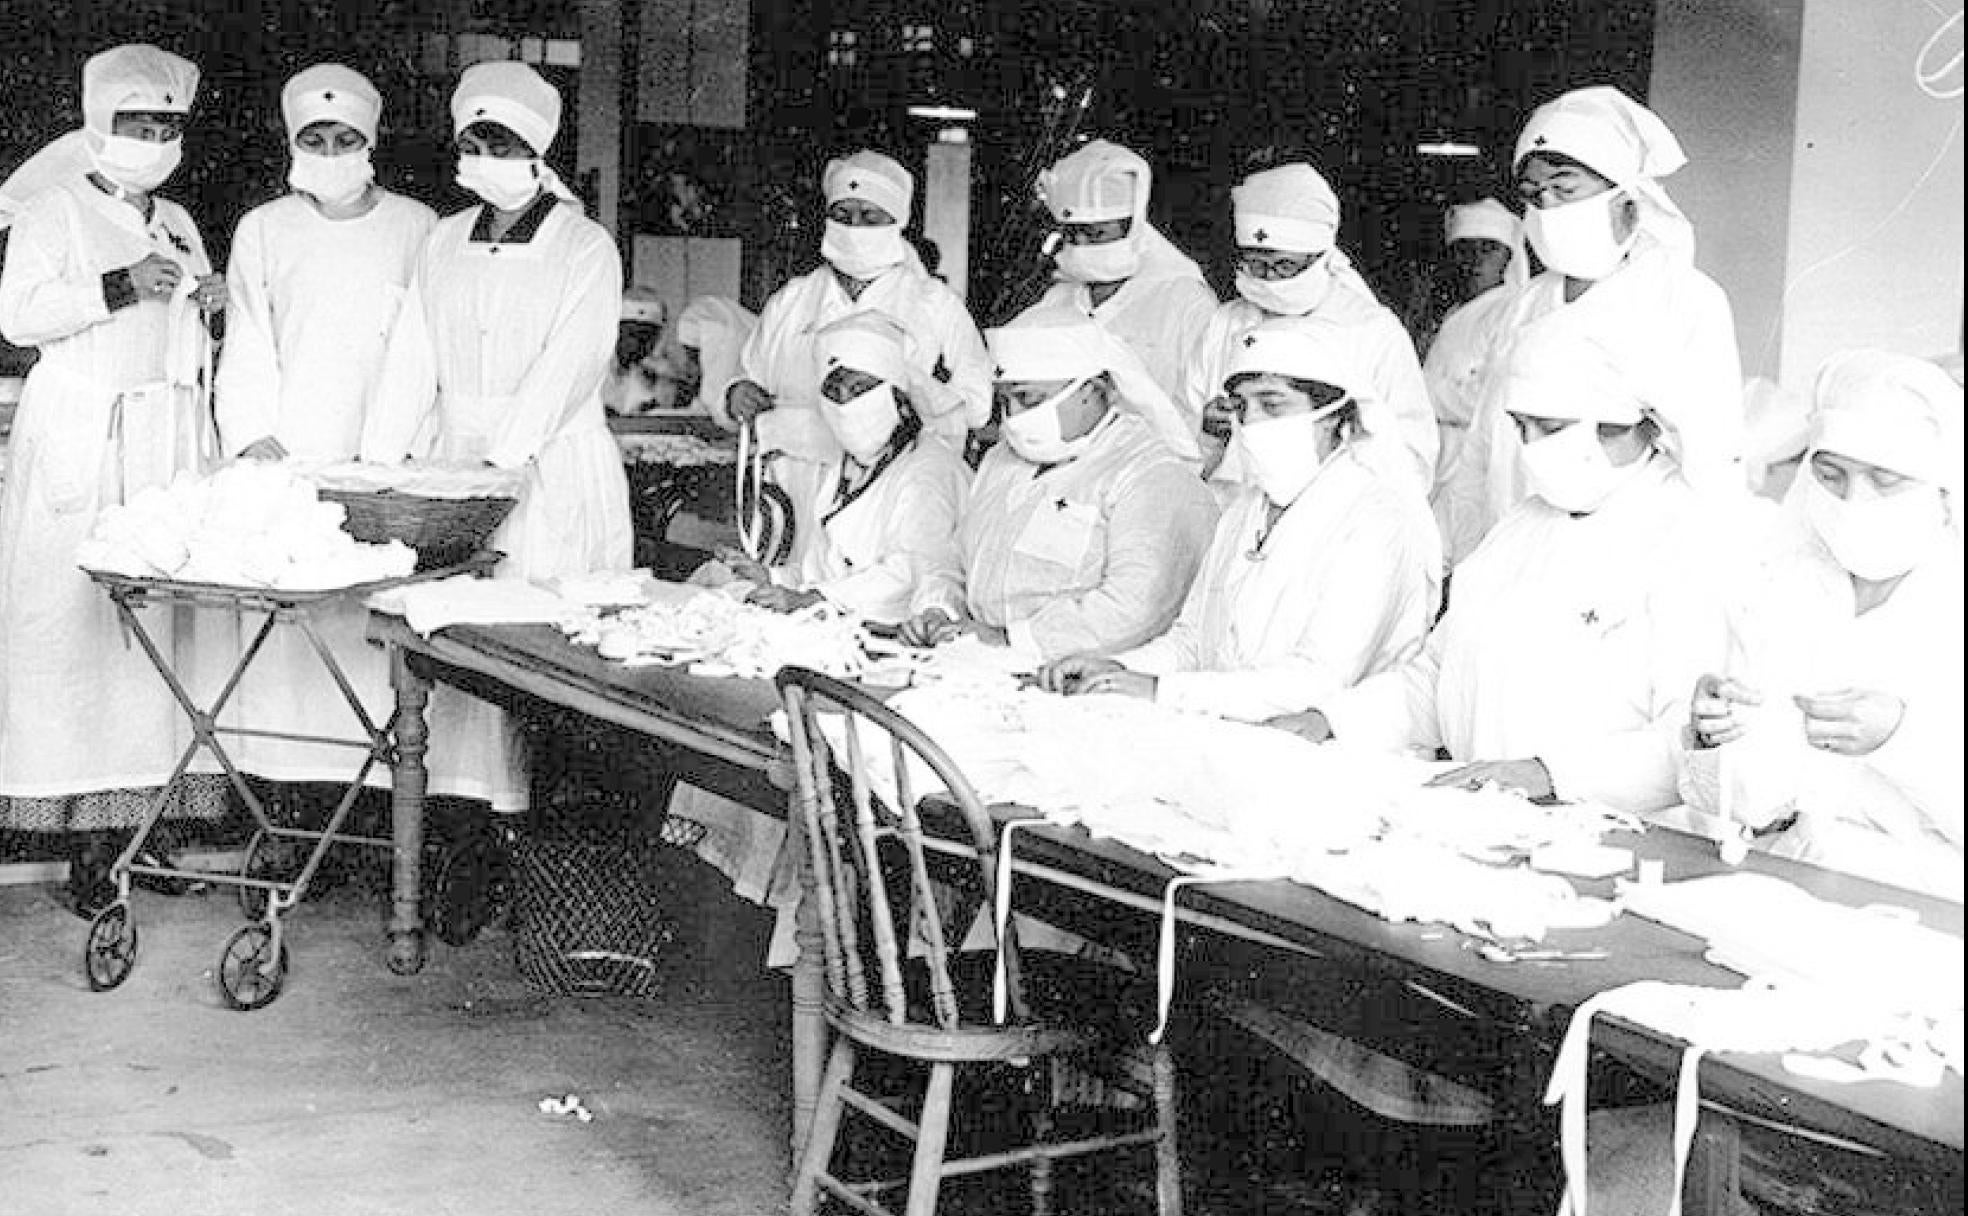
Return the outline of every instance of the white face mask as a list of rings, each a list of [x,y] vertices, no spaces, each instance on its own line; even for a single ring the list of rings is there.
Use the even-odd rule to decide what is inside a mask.
[[[1322,449],[1323,421],[1353,402],[1347,397],[1311,412],[1240,424],[1235,440],[1241,445],[1244,464],[1252,480],[1272,503],[1283,508],[1291,505],[1307,490],[1331,455]]]
[[[541,187],[536,158],[513,159],[468,154],[459,156],[457,183],[500,211],[518,211],[534,200]]]
[[[1330,296],[1337,282],[1323,259],[1290,278],[1278,280],[1263,280],[1240,270],[1235,275],[1236,290],[1242,298],[1270,314],[1284,316],[1304,316],[1317,310]]]
[[[1806,510],[1810,522],[1838,564],[1858,578],[1873,581],[1889,580],[1911,572],[1937,545],[1945,527],[1946,513],[1940,490],[1932,485],[1912,485],[1890,494],[1838,499],[1808,468],[1799,475],[1808,479]]]
[[[1647,461],[1638,458],[1628,466],[1615,466],[1599,437],[1597,424],[1587,421],[1576,421],[1558,431],[1521,446],[1522,469],[1531,493],[1557,509],[1577,515],[1593,513]]]
[[[170,178],[180,165],[182,156],[182,140],[175,138],[167,141],[157,142],[116,135],[102,136],[100,148],[92,149],[91,157],[96,171],[107,180],[126,191],[148,193]]]
[[[1084,378],[1071,383],[1065,389],[1037,405],[1005,418],[1000,427],[1001,433],[1014,452],[1022,458],[1036,465],[1054,465],[1074,459],[1088,447],[1093,437],[1094,428],[1072,440],[1064,439],[1061,407],[1090,381]]]
[[[843,450],[864,467],[871,466],[888,445],[902,417],[892,386],[883,382],[844,402],[838,403],[823,399],[820,406],[823,419]]]
[[[1054,255],[1061,276],[1072,282],[1091,284],[1123,282],[1139,272],[1142,260],[1138,244],[1130,237],[1100,244],[1065,245]]]
[[[327,156],[295,148],[287,181],[294,190],[310,195],[325,206],[340,206],[350,204],[360,197],[374,178],[370,149],[366,146],[355,151],[335,156]]]
[[[826,221],[821,250],[822,257],[843,274],[858,280],[871,280],[905,262],[907,247],[899,225],[889,224],[870,226],[846,225],[830,219]]]
[[[1576,280],[1595,281],[1607,277],[1621,265],[1634,243],[1637,231],[1621,241],[1614,236],[1619,210],[1628,196],[1622,190],[1609,190],[1597,195],[1549,208],[1529,207],[1524,218],[1524,231],[1530,243],[1546,266]]]

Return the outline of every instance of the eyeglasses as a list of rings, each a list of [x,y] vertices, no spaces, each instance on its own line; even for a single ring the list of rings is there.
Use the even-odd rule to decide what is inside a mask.
[[[1324,253],[1284,253],[1265,251],[1241,250],[1236,263],[1242,271],[1254,278],[1265,281],[1277,281],[1297,277],[1324,259]]]
[[[1062,224],[1057,230],[1064,244],[1079,246],[1111,243],[1125,238],[1131,230],[1132,219],[1122,219],[1098,222]]]

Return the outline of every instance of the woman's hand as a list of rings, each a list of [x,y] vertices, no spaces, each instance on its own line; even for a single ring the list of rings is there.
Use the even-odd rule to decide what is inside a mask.
[[[940,608],[930,608],[905,621],[899,626],[898,635],[906,645],[921,648],[932,648],[952,641],[969,631],[969,621],[954,619],[948,612]]]
[[[1331,739],[1333,734],[1329,721],[1323,713],[1316,709],[1309,709],[1298,713],[1278,716],[1266,721],[1264,725],[1290,733],[1314,743],[1322,743]]]
[[[128,269],[132,286],[139,298],[167,300],[177,289],[183,277],[183,271],[179,264],[153,252]]]
[[[201,277],[190,296],[205,316],[216,316],[224,313],[229,303],[229,288],[224,275],[215,273]]]
[[[1549,800],[1556,796],[1549,772],[1541,761],[1535,758],[1517,760],[1477,762],[1461,766],[1439,775],[1426,783],[1430,787],[1445,787],[1478,790],[1488,786],[1520,792],[1532,800]]]
[[[770,394],[761,386],[754,382],[742,379],[733,383],[727,391],[726,402],[727,410],[736,425],[742,427],[760,415],[773,409],[775,404]]]
[[[289,453],[276,438],[269,436],[255,441],[239,453],[240,459],[275,462],[286,459]]]
[[[716,549],[715,558],[726,567],[736,579],[753,583],[763,587],[772,584],[770,572],[766,566],[737,548],[726,546]]]
[[[1156,696],[1158,681],[1156,676],[1118,669],[1087,677],[1083,677],[1075,690],[1075,695],[1087,694],[1119,695],[1152,701]]]
[[[1811,746],[1839,755],[1854,757],[1869,755],[1887,742],[1896,732],[1905,714],[1905,701],[1886,693],[1859,689],[1844,689],[1812,696],[1796,696],[1794,701],[1805,716],[1805,736]]]
[[[758,587],[748,595],[747,602],[774,612],[790,614],[823,602],[824,597],[815,591],[781,587],[767,583]]]
[[[1748,685],[1716,674],[1706,674],[1698,679],[1691,702],[1690,725],[1694,744],[1699,749],[1713,748],[1741,739],[1746,732],[1746,724],[1735,717],[1733,710],[1736,705],[1757,706],[1763,703],[1762,693]]]
[[[1086,656],[1076,656],[1063,659],[1041,666],[1034,675],[1038,686],[1049,692],[1071,695],[1086,691],[1085,682],[1092,678],[1125,670],[1119,663],[1109,659]]]

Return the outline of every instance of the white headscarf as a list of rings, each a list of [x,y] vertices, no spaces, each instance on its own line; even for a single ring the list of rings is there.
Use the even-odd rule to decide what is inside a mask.
[[[1338,197],[1322,174],[1309,163],[1291,163],[1253,173],[1231,191],[1237,245],[1297,253],[1324,253],[1324,266],[1337,285],[1377,302],[1378,298],[1336,242],[1342,212]]]
[[[506,127],[526,142],[535,153],[542,186],[560,198],[578,204],[580,200],[544,160],[558,133],[562,112],[562,99],[554,86],[526,64],[512,61],[478,63],[463,70],[450,104],[454,137],[476,122],[491,122]]]
[[[1831,451],[1940,487],[1948,497],[1957,528],[1963,483],[1963,389],[1932,361],[1879,350],[1857,350],[1834,355],[1821,370],[1815,386],[1811,452]]]
[[[988,331],[985,336],[996,365],[994,376],[997,381],[1039,383],[1085,379],[1105,373],[1113,378],[1118,409],[1138,415],[1176,456],[1199,461],[1201,454],[1193,428],[1130,345],[1075,308],[1048,305],[1028,310],[1008,325]]]
[[[1506,247],[1511,255],[1505,273],[1505,285],[1511,287],[1522,286],[1530,277],[1520,217],[1508,207],[1494,198],[1485,198],[1476,202],[1451,206],[1445,216],[1445,244],[1467,239],[1491,240]]]
[[[1517,141],[1512,170],[1520,172],[1527,157],[1542,152],[1558,154],[1583,165],[1626,191],[1640,206],[1639,236],[1691,261],[1694,253],[1693,227],[1658,182],[1688,163],[1678,139],[1657,115],[1611,86],[1593,86],[1567,93],[1533,111]]]
[[[902,326],[886,313],[864,311],[847,315],[819,330],[814,335],[814,355],[823,378],[837,368],[847,368],[875,378],[906,392],[913,374],[906,355],[908,336]]]
[[[82,76],[83,128],[55,139],[29,159],[0,186],[0,231],[8,228],[28,201],[46,190],[92,172],[94,165],[92,154],[113,131],[114,119],[118,112],[189,113],[201,77],[198,68],[188,60],[149,44],[129,44],[100,52],[85,62]]]
[[[1130,219],[1131,227],[1124,240],[1139,253],[1139,266],[1132,278],[1143,282],[1183,277],[1205,282],[1200,268],[1147,220],[1153,177],[1148,161],[1135,152],[1106,140],[1092,140],[1064,157],[1039,175],[1036,193],[1058,223],[1078,224]]]
[[[889,157],[872,151],[863,150],[828,162],[822,177],[822,191],[827,205],[848,199],[874,204],[889,214],[899,227],[907,227],[911,219],[915,179],[901,164]]]
[[[376,142],[382,104],[381,95],[366,78],[349,68],[336,64],[320,64],[301,71],[288,81],[281,94],[282,116],[290,142],[311,124],[327,121],[340,122],[362,134],[372,149]]]

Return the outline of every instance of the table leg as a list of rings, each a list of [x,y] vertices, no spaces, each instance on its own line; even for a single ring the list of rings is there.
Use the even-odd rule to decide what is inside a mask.
[[[1735,1120],[1719,1112],[1703,1111],[1691,1147],[1684,1194],[1685,1216],[1734,1216],[1741,1208],[1741,1132]]]
[[[395,974],[406,975],[420,972],[425,960],[420,904],[420,873],[428,777],[425,759],[428,748],[428,725],[426,711],[431,694],[432,682],[412,667],[409,653],[399,645],[389,647],[391,679],[396,701],[393,729],[395,743],[392,782],[393,885],[388,954],[388,965]]]
[[[807,863],[800,814],[796,804],[789,809],[789,845],[799,859],[801,897],[797,912],[795,939],[799,951],[792,975],[793,1161],[797,1167],[817,1103],[828,1046],[828,1034],[823,1012],[825,992],[824,941],[820,930],[812,867]]]

